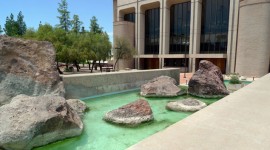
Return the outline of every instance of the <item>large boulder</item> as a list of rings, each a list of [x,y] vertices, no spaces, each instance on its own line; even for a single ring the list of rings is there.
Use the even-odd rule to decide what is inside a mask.
[[[57,96],[47,96],[31,97],[24,95],[19,95],[12,99],[11,103],[0,107],[0,149],[25,150],[29,150],[35,147],[45,145],[52,142],[70,137],[81,135],[83,127],[83,124],[78,114],[69,106],[64,98]]]
[[[173,78],[166,76],[161,76],[156,78],[155,78],[150,81],[147,83],[141,86],[141,90],[140,94],[145,97],[172,97],[182,95],[186,93],[186,91],[181,90],[176,84],[177,82]]]
[[[200,110],[205,107],[208,106],[203,102],[195,99],[187,98],[189,99],[174,101],[172,102],[168,102],[166,106],[166,109],[174,111],[175,111],[192,112]]]
[[[78,115],[82,118],[83,118],[85,112],[89,110],[89,108],[86,104],[86,103],[81,100],[77,99],[68,99],[67,102],[70,107],[77,112]]]
[[[192,77],[189,82],[188,86],[188,92],[189,94],[205,98],[212,98],[223,97],[229,94],[224,83],[222,73],[219,68],[209,61],[205,60],[202,60],[199,65],[199,68]]]
[[[33,96],[46,95],[50,94],[55,95],[64,96],[64,88],[63,84],[60,80],[60,77],[55,64],[55,52],[54,48],[52,44],[48,42],[43,42],[27,40],[0,35],[0,105],[8,104],[13,97],[22,94]]]
[[[123,124],[133,126],[139,125],[141,123],[153,120],[154,119],[153,116],[151,108],[149,104],[146,100],[140,99],[138,100],[123,106],[117,109],[111,111],[105,114],[103,118],[106,121],[117,124]]]

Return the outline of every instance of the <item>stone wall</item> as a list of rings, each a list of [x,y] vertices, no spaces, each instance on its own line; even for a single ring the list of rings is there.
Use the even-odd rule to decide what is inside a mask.
[[[103,94],[112,92],[116,92],[126,90],[138,88],[143,84],[152,79],[159,76],[164,75],[169,76],[173,78],[178,82],[179,80],[180,69],[157,69],[155,70],[136,70],[120,72],[98,73],[93,74],[75,75],[63,75],[63,81],[65,86],[66,94],[66,98],[83,98],[91,96]]]

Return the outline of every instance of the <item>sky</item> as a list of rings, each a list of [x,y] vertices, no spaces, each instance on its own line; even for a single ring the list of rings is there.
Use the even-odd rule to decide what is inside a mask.
[[[18,12],[22,11],[27,28],[32,27],[37,29],[41,20],[41,24],[48,23],[54,26],[59,24],[59,19],[56,17],[59,16],[57,9],[61,0],[0,0],[0,24],[3,29],[4,27],[6,17],[13,13],[15,19],[17,19]],[[96,16],[98,20],[99,25],[110,35],[110,39],[112,42],[113,26],[113,0],[67,0],[68,5],[68,9],[70,12],[70,18],[72,19],[73,15],[75,14],[79,15],[80,20],[82,21],[84,26],[86,30],[89,30],[90,20],[92,16]]]

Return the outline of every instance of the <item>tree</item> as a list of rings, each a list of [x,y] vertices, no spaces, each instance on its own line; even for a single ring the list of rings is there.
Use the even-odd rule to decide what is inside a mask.
[[[115,59],[116,59],[114,66],[114,71],[117,63],[118,63],[119,59],[128,59],[132,58],[135,53],[135,50],[133,46],[131,46],[130,42],[123,38],[116,38],[115,43],[116,43],[115,46],[113,54]]]
[[[0,33],[1,35],[3,31],[1,25],[0,26]]]
[[[74,15],[73,18],[72,22],[71,20],[72,27],[72,31],[76,33],[79,33],[80,31],[81,26],[83,23],[79,20],[79,16],[78,15]]]
[[[18,15],[17,16],[17,22],[16,20],[18,27],[18,32],[17,30],[18,33],[17,34],[21,36],[24,34],[25,34],[26,30],[27,29],[26,24],[23,19],[24,17],[21,11],[20,11]]]
[[[102,71],[102,65],[100,63],[102,61],[104,61],[111,57],[111,43],[110,43],[108,34],[105,32],[101,34],[96,34],[98,39],[97,48],[96,54],[97,56],[97,61],[99,62],[100,71]]]
[[[70,17],[69,16],[70,12],[68,10],[68,2],[67,4],[66,0],[61,0],[61,3],[57,3],[59,4],[59,8],[57,9],[60,15],[61,16],[58,16],[60,23],[58,26],[59,27],[67,32],[69,31],[71,25],[71,21],[69,19]]]
[[[94,15],[91,20],[90,18],[90,32],[95,33],[99,33],[100,35],[103,31],[102,30],[102,26],[101,28],[97,22],[98,21],[96,17]]]
[[[28,28],[23,36],[24,38],[29,39],[36,39],[36,32],[34,28]]]
[[[11,36],[17,36],[18,34],[18,25],[16,21],[14,19],[14,15],[11,13],[10,17],[6,17],[6,21],[4,30],[6,35]]]

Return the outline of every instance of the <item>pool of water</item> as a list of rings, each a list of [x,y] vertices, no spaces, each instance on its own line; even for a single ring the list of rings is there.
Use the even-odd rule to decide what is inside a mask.
[[[105,149],[116,150],[123,150],[151,135],[162,130],[171,125],[188,116],[192,114],[187,112],[174,112],[166,110],[165,107],[168,101],[180,100],[192,96],[181,96],[174,98],[143,98],[148,101],[151,106],[155,120],[151,122],[143,124],[137,127],[129,127],[111,124],[106,122],[102,120],[103,115],[107,112],[129,103],[143,97],[140,96],[138,89],[133,91],[110,95],[92,98],[85,100],[86,104],[90,107],[90,111],[86,113],[83,121],[85,128],[81,136],[64,140],[47,145],[43,147],[36,148],[36,150],[101,150]],[[208,104],[211,104],[219,99],[204,99],[196,98],[203,101]]]
[[[251,81],[241,81],[244,85],[248,85],[249,84],[253,82]],[[227,86],[229,84],[229,80],[224,80],[224,84]]]

